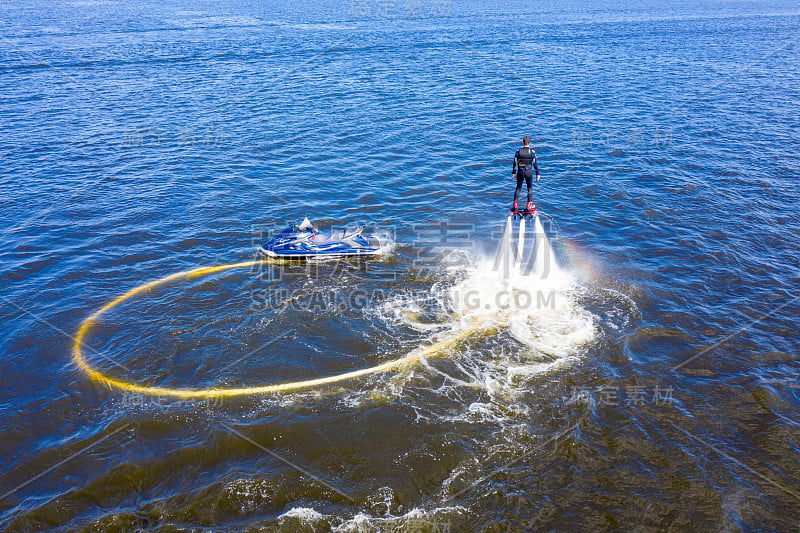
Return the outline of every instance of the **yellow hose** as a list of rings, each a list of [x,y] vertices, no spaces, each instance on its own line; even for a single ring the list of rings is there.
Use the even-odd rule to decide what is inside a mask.
[[[75,336],[72,354],[74,361],[90,378],[102,384],[122,390],[146,395],[172,397],[186,399],[209,399],[264,394],[289,392],[331,384],[363,376],[408,368],[417,363],[421,358],[433,355],[455,347],[459,342],[476,331],[476,329],[460,330],[430,345],[418,348],[401,357],[370,367],[327,377],[267,385],[231,388],[211,388],[201,389],[160,387],[143,385],[111,377],[91,367],[86,360],[82,351],[83,342],[98,319],[102,314],[136,295],[176,279],[189,279],[237,268],[251,267],[264,261],[262,259],[207,267],[201,267],[172,274],[136,287],[110,301],[96,311],[82,322]]]

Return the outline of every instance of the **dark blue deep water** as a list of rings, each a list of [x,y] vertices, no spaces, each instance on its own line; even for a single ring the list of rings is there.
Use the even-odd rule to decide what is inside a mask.
[[[258,2],[76,0],[68,2],[35,1],[0,4],[0,315],[0,528],[6,531],[740,531],[796,531],[800,498],[799,221],[800,135],[800,8],[796,1],[626,2],[515,2],[437,0]],[[82,321],[106,302],[140,284],[195,267],[251,260],[266,235],[307,215],[320,226],[360,223],[391,237],[395,246],[380,259],[242,268],[164,284],[109,310],[83,341],[93,368],[134,383],[183,388],[252,386],[326,376],[383,363],[462,331],[457,341],[406,368],[291,393],[186,401],[127,392],[92,381],[72,360],[73,338]],[[575,281],[562,302],[528,314],[453,309],[448,290],[487,284],[480,262],[498,246],[512,194],[511,157],[525,133],[532,137],[542,171],[535,198],[560,266]]]

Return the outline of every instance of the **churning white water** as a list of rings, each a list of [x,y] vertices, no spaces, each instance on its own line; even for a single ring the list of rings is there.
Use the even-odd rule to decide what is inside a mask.
[[[450,289],[448,296],[460,323],[508,330],[520,342],[531,349],[555,357],[562,357],[593,338],[594,332],[592,316],[578,305],[575,292],[578,288],[575,278],[558,264],[550,241],[538,216],[534,219],[533,234],[528,232],[523,218],[517,229],[509,216],[494,260],[480,259],[465,278]]]
[[[448,356],[460,371],[468,375],[472,384],[496,392],[511,392],[523,379],[561,366],[577,357],[582,346],[591,341],[596,335],[595,317],[580,305],[579,296],[582,289],[570,272],[559,264],[548,237],[537,215],[530,226],[524,219],[517,224],[509,217],[505,223],[505,229],[494,257],[476,257],[472,264],[455,273],[455,280],[437,283],[425,294],[392,299],[382,304],[379,314],[386,322],[412,327],[419,332],[428,332],[433,340],[451,337],[467,340]],[[484,340],[498,340],[487,350]]]

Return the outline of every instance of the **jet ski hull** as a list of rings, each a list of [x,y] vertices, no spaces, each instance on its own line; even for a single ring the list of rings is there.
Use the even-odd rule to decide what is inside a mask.
[[[297,227],[291,226],[281,232],[260,248],[267,256],[288,259],[304,259],[334,257],[361,257],[379,255],[381,248],[381,243],[376,237],[361,235],[360,230],[348,234],[339,232],[321,233],[314,230],[302,230]]]

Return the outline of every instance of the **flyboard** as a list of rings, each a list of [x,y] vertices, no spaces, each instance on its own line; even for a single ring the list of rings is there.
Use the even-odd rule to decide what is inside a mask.
[[[291,259],[306,259],[335,257],[372,256],[380,254],[382,244],[377,237],[363,234],[363,227],[349,227],[343,230],[336,230],[332,229],[328,232],[322,232],[315,228],[306,216],[300,225],[290,225],[266,243],[259,250],[268,257]]]
[[[516,209],[512,208],[509,212],[510,217],[515,220],[529,220],[533,218],[538,214],[536,206],[532,205],[530,208],[522,209]]]

